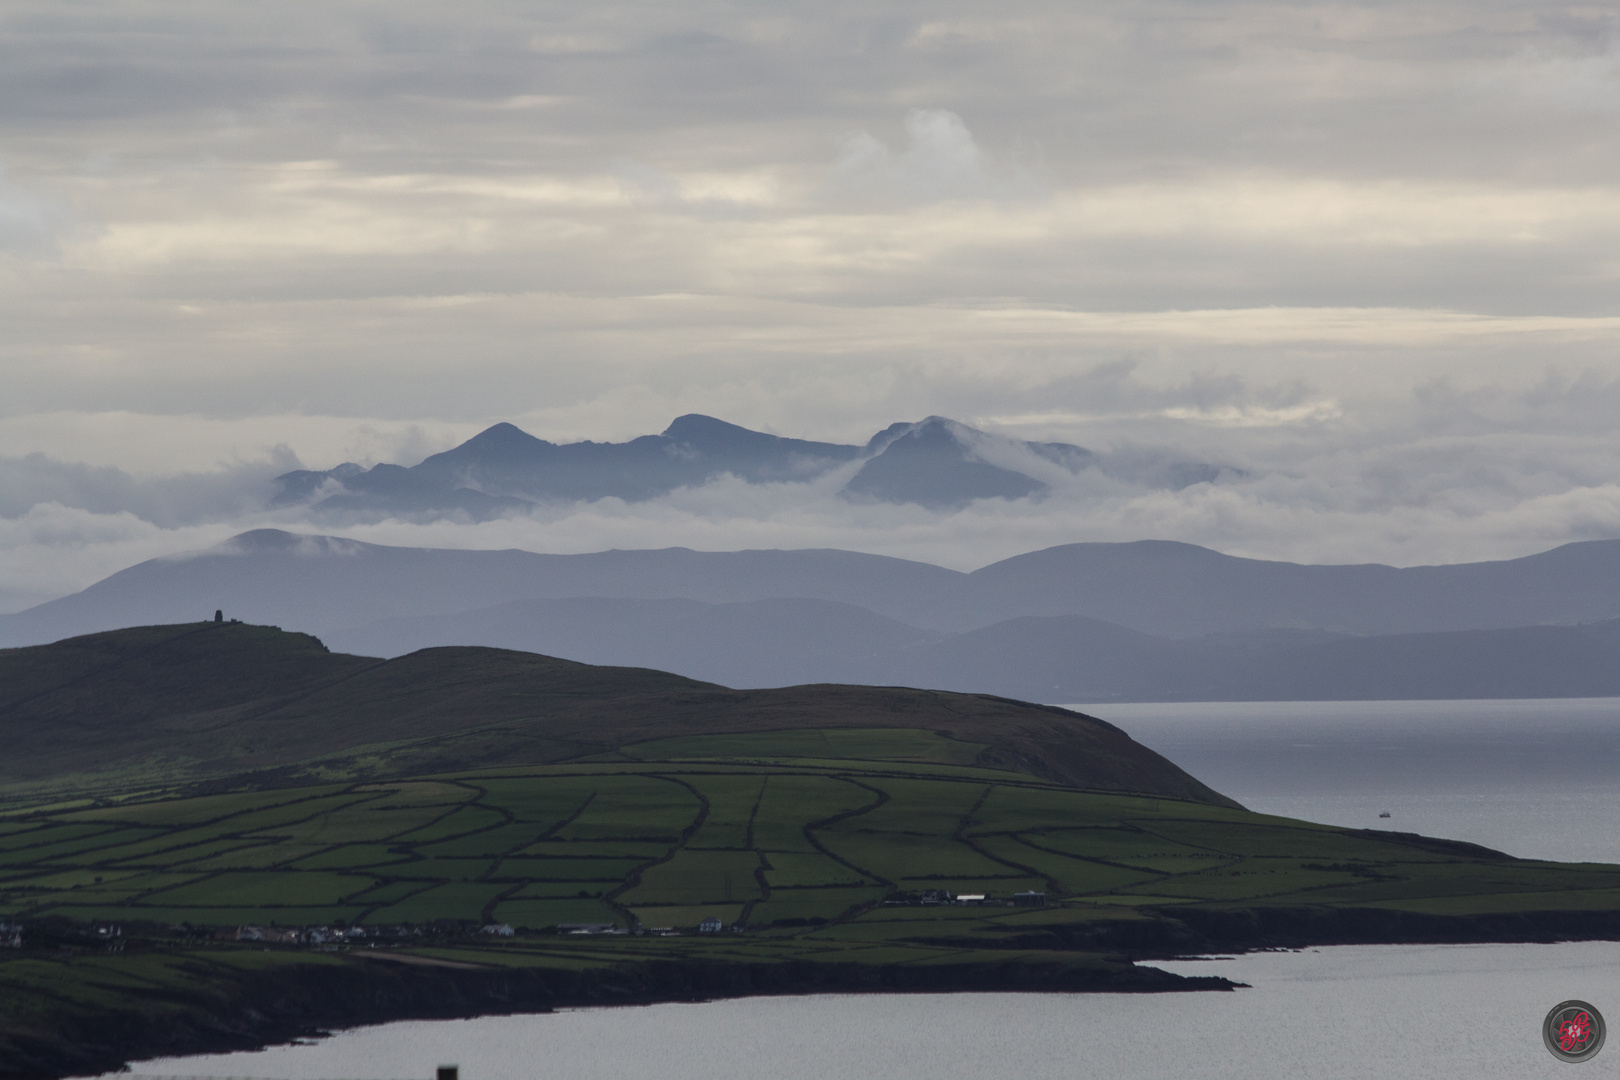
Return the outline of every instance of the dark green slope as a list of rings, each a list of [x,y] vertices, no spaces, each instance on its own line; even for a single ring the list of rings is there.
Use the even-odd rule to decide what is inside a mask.
[[[392,776],[492,764],[540,764],[617,756],[622,747],[651,740],[696,735],[807,729],[912,729],[933,732],[974,747],[973,763],[1089,789],[1128,791],[1227,805],[1235,805],[1109,724],[1065,710],[985,696],[912,689],[830,685],[739,691],[646,669],[599,667],[514,651],[467,647],[428,649],[389,661],[330,653],[314,637],[250,625],[204,623],[127,629],[0,653],[0,734],[12,749],[0,762],[0,782],[34,787],[43,782],[171,782],[313,768],[322,776]]]
[[[741,692],[644,669],[597,667],[506,650],[437,648],[390,661],[331,654],[313,637],[236,623],[124,630],[0,654],[0,914],[14,948],[0,948],[0,1078],[97,1074],[146,1056],[248,1048],[356,1023],[767,993],[945,990],[1134,991],[1228,987],[1133,965],[1140,957],[1347,942],[1612,940],[1620,935],[1620,867],[1524,861],[1462,843],[1270,818],[1234,806],[1109,725],[1072,712],[989,697],[895,688],[815,686]],[[581,923],[682,933],[568,934]],[[743,933],[695,933],[711,917]]]

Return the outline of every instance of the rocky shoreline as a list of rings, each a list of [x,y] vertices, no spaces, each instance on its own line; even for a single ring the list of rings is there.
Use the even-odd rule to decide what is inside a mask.
[[[1188,978],[1144,967],[1090,968],[1064,963],[968,964],[925,968],[857,964],[662,962],[629,964],[578,971],[555,968],[488,967],[439,961],[413,962],[410,955],[353,954],[346,964],[287,964],[237,982],[229,994],[188,994],[181,1021],[155,1026],[144,1014],[114,1012],[62,1025],[49,1039],[14,1039],[0,1070],[5,1080],[94,1075],[119,1070],[141,1059],[258,1049],[343,1029],[403,1020],[450,1019],[547,1012],[558,1008],[688,1002],[752,996],[832,993],[1007,992],[1151,992],[1229,990],[1237,985],[1218,977]]]
[[[702,1001],[752,996],[830,993],[1056,992],[1136,993],[1233,990],[1240,985],[1218,977],[1187,977],[1124,963],[1191,955],[1352,944],[1491,943],[1620,940],[1620,912],[1537,912],[1461,917],[1376,909],[1302,908],[1162,911],[1157,919],[1059,926],[1035,933],[979,938],[935,938],[935,944],[1017,950],[1020,959],[927,967],[802,961],[722,962],[692,960],[642,961],[583,969],[466,963],[393,950],[308,954],[220,984],[204,949],[192,953],[199,978],[196,987],[169,991],[175,1019],[156,1025],[148,1012],[116,1009],[63,1021],[46,1036],[11,1038],[0,1067],[3,1080],[92,1075],[122,1069],[141,1059],[257,1049],[339,1030],[403,1020],[446,1019],[547,1012],[558,1008]],[[1113,963],[1075,963],[1080,953],[1113,957]],[[1048,951],[1050,962],[1030,962],[1028,950]]]

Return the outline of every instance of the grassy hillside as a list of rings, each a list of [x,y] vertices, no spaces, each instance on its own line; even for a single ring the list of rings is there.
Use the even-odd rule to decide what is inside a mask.
[[[1131,965],[1141,955],[1339,941],[1544,939],[1620,935],[1620,867],[1535,863],[1444,840],[1319,826],[1201,802],[1083,791],[963,762],[964,744],[921,730],[848,728],[662,739],[623,748],[632,761],[526,767],[14,812],[0,819],[0,922],[23,925],[24,948],[0,950],[0,1075],[109,1069],[134,1056],[247,1046],[356,1022],[751,993],[928,989],[1174,990],[1216,987]],[[678,929],[679,935],[559,936],[570,922]],[[919,903],[935,890],[987,896],[986,905]],[[694,934],[710,915],[746,933]],[[489,920],[514,926],[511,939],[478,933]],[[1015,893],[1044,892],[1043,906],[1015,906]]]
[[[1528,893],[1554,908],[1620,907],[1620,868],[1520,861],[1469,846],[1409,836],[1337,829],[1196,802],[1076,791],[1009,773],[947,762],[961,745],[926,732],[891,728],[670,740],[629,748],[657,761],[495,769],[398,781],[323,785],[28,813],[0,821],[0,917],[212,926],[501,922],[536,931],[575,921],[692,928],[707,915],[761,929],[812,922],[875,924],[937,918],[925,908],[887,916],[878,902],[933,889],[1008,899],[1021,891],[1046,893],[1045,912],[967,908],[948,924],[1004,928],[1200,905],[1356,905],[1471,914],[1522,904]]]
[[[390,663],[330,654],[309,637],[231,625],[149,628],[0,654],[4,730],[15,753],[0,810],[0,925],[21,926],[22,948],[0,948],[0,1076],[102,1071],[136,1056],[249,1046],[351,1023],[752,993],[936,989],[1150,990],[1215,988],[1132,964],[1138,958],[1207,950],[1352,941],[1541,940],[1620,936],[1620,867],[1532,862],[1445,840],[1324,826],[1250,813],[1218,797],[1110,727],[1073,713],[972,696],[838,686],[741,693],[645,670],[600,668],[493,650],[433,650]],[[589,922],[678,934],[569,935],[558,927]],[[73,768],[81,790],[66,796],[52,789],[51,768]],[[986,896],[988,903],[923,903],[940,894]],[[708,916],[744,933],[695,934]],[[486,923],[512,925],[512,938],[480,933]],[[1039,893],[1040,906],[1014,904],[1015,894]]]
[[[0,782],[12,793],[182,782],[280,770],[280,778],[393,776],[501,763],[545,764],[614,754],[624,745],[660,737],[809,728],[896,728],[928,730],[973,746],[973,762],[1081,787],[1137,792],[1229,804],[1224,798],[1107,723],[1068,711],[989,697],[900,688],[824,686],[738,691],[645,669],[597,667],[526,653],[480,648],[433,648],[388,661],[328,653],[316,639],[267,627],[204,623],[116,631],[0,653],[0,733],[10,744],[0,763]]]

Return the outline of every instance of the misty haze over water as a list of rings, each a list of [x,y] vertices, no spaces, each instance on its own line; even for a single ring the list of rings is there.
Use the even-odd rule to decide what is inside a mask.
[[[1470,841],[1521,857],[1557,860],[1620,862],[1620,834],[1614,827],[1620,802],[1620,697],[1546,700],[1199,703],[1087,705],[1079,709],[1114,723],[1205,782],[1256,811],[1348,827],[1388,829]]]

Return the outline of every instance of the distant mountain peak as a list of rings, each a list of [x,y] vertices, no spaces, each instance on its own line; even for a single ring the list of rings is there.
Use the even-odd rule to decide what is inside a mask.
[[[873,435],[864,448],[864,456],[873,456],[879,453],[884,449],[895,439],[905,434],[916,426],[914,422],[897,422]]]
[[[750,436],[758,437],[765,434],[702,414],[690,413],[678,417],[662,432],[662,436],[680,441],[705,440],[718,436],[723,437]]]
[[[1018,499],[1046,492],[1048,485],[1023,473],[984,461],[972,443],[989,437],[965,425],[936,415],[903,427],[895,424],[884,433],[893,435],[876,455],[870,459],[843,489],[844,497],[875,501],[913,503],[939,509],[958,507],[980,498]]]
[[[262,528],[242,532],[229,538],[217,545],[213,550],[240,552],[241,553],[283,550],[293,547],[302,539],[299,535],[278,529],[270,528]]]
[[[209,549],[189,553],[187,557],[203,555],[258,555],[280,553],[315,556],[355,554],[366,546],[361,542],[342,537],[313,534],[300,534],[272,528],[265,528],[243,532],[227,539]]]
[[[494,438],[508,438],[513,437],[528,440],[536,438],[511,423],[502,421],[492,425],[472,438],[469,442],[487,440]]]
[[[621,443],[584,441],[558,444],[537,437],[508,422],[494,424],[454,448],[433,455],[411,468],[383,463],[366,470],[350,463],[322,472],[303,470],[280,475],[275,505],[309,504],[326,513],[428,517],[450,514],[480,520],[528,511],[535,503],[616,498],[632,502],[658,498],[679,488],[701,486],[727,474],[749,483],[802,483],[865,460],[840,492],[847,498],[948,508],[987,498],[1016,499],[1045,494],[1064,474],[1098,466],[1114,475],[1155,486],[1180,486],[1216,477],[1219,468],[1166,461],[1112,462],[1078,446],[1059,443],[1031,443],[988,433],[941,415],[890,425],[861,446],[783,437],[742,427],[702,413],[688,413],[675,418],[661,434],[643,436]]]
[[[935,687],[1041,700],[1278,700],[1371,698],[1610,697],[1620,693],[1620,540],[1580,542],[1520,559],[1446,566],[1308,565],[1234,557],[1182,542],[1076,543],[1018,555],[966,573],[895,558],[831,550],[708,552],[672,549],[567,555],[387,547],[336,536],[257,528],[208,549],[164,556],[124,569],[79,593],[0,619],[0,649],[122,627],[208,620],[214,614],[313,632],[338,651],[393,656],[429,646],[481,645],[551,652],[574,660],[663,669],[729,685],[846,682]]]
[[[455,447],[425,459],[417,468],[436,462],[456,462],[493,457],[527,457],[555,445],[538,438],[506,421],[493,425]]]

